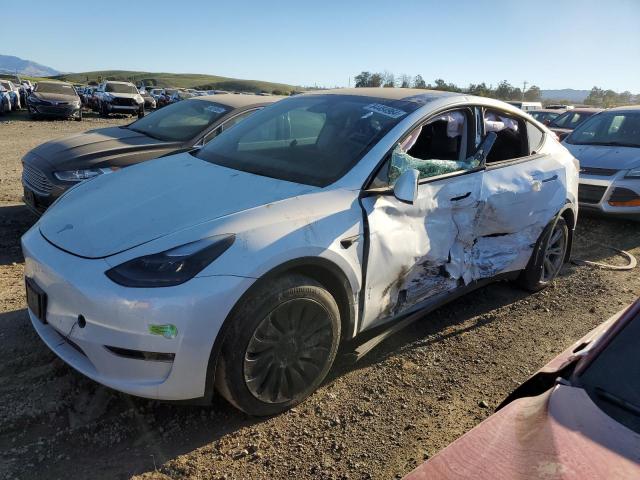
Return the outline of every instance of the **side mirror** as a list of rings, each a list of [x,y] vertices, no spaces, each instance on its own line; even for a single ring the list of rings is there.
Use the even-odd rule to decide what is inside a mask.
[[[478,165],[483,165],[491,150],[497,138],[497,134],[494,132],[489,132],[481,143],[472,159],[476,161]]]
[[[414,204],[417,198],[418,188],[419,171],[415,169],[411,169],[403,172],[397,180],[393,189],[394,196],[399,200],[406,203]]]

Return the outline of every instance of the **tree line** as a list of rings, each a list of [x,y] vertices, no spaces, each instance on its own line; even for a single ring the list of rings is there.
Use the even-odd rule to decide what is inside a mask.
[[[435,80],[433,84],[426,82],[420,74],[413,76],[405,74],[398,75],[388,72],[372,72],[364,71],[354,77],[356,87],[389,87],[412,88],[439,90],[466,93],[479,96],[488,97],[509,101],[510,100],[541,101],[541,90],[537,85],[532,85],[524,91],[519,87],[512,85],[506,80],[501,81],[495,88],[491,85],[487,86],[485,82],[477,84],[472,83],[466,88],[460,87],[453,83],[449,83],[440,78]],[[611,90],[603,90],[594,86],[584,103],[590,105],[607,108],[611,106],[629,104],[640,101],[639,95],[635,96],[629,92],[617,93]],[[554,100],[553,103],[575,103],[568,101],[561,101]]]
[[[636,103],[640,103],[640,95],[634,95],[630,92],[626,91],[619,93],[609,89],[608,90],[604,90],[598,87],[594,86],[587,97],[584,102],[585,104],[603,108],[609,108],[615,106],[628,105]]]

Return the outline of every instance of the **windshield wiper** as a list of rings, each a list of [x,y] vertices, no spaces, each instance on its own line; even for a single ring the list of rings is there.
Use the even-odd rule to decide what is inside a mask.
[[[610,403],[636,415],[640,416],[640,406],[634,404],[618,396],[607,391],[600,387],[596,387],[594,390],[598,397],[609,402]]]

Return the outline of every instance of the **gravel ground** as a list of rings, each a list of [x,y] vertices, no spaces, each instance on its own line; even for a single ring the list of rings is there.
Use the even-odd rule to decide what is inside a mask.
[[[135,398],[112,391],[81,376],[50,353],[32,329],[27,318],[23,289],[23,263],[18,240],[35,219],[21,203],[20,157],[41,142],[87,129],[126,123],[127,119],[86,118],[84,122],[62,121],[34,122],[15,114],[0,121],[0,350],[3,360],[0,364],[0,478],[120,479],[133,477],[143,479],[192,478],[204,479],[299,478],[387,479],[402,476],[488,416],[508,392],[563,349],[640,294],[638,271],[617,272],[567,265],[553,287],[531,296],[507,283],[493,284],[429,315],[386,340],[357,364],[341,358],[323,386],[306,402],[287,413],[270,419],[247,418],[218,398],[210,408],[171,405]],[[640,254],[640,227],[632,222],[582,217],[573,256],[616,263],[617,259],[600,242]]]

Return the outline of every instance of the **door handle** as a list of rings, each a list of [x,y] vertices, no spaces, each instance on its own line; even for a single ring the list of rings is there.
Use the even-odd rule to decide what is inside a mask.
[[[453,197],[449,200],[454,201],[459,201],[469,197],[471,194],[471,192],[468,192],[464,194],[459,196]]]

